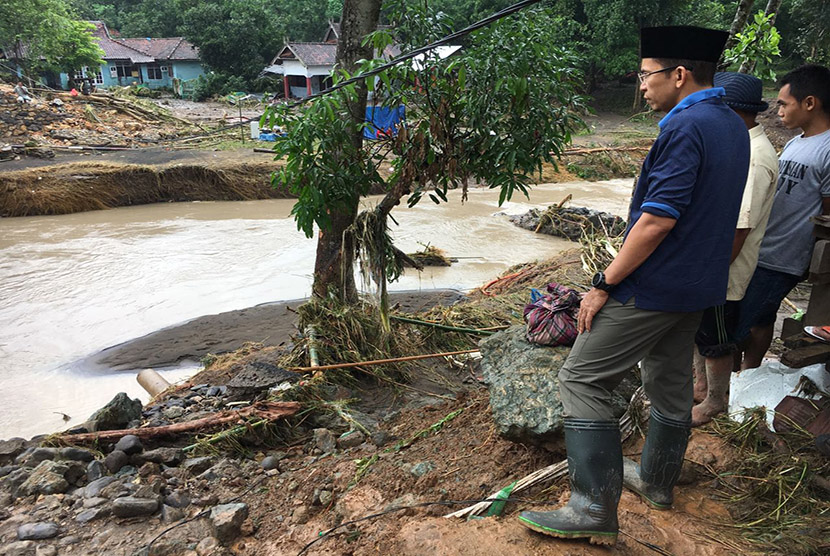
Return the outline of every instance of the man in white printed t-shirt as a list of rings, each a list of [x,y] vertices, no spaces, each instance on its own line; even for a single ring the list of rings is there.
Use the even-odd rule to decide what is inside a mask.
[[[741,303],[737,339],[744,342],[745,351],[742,367],[746,369],[759,366],[772,341],[774,325],[780,304],[793,287],[804,278],[809,266],[814,244],[812,216],[830,213],[830,68],[808,63],[784,75],[778,97],[778,113],[784,125],[790,129],[799,128],[804,132],[787,143],[779,158],[779,180],[766,232],[762,243],[756,270]]]
[[[778,159],[774,148],[756,119],[758,114],[769,107],[762,99],[762,81],[745,73],[720,72],[715,74],[714,85],[725,89],[724,103],[735,111],[744,121],[750,136],[750,167],[743,195],[732,251],[726,303],[706,310],[695,338],[697,349],[694,368],[695,383],[694,388],[696,405],[692,409],[692,426],[699,426],[710,421],[713,417],[726,409],[730,379],[734,364],[734,354],[737,350],[735,338],[739,304],[753,275],[773,201],[778,174]]]

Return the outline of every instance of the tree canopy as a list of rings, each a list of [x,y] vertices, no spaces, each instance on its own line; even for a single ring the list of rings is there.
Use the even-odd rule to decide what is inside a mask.
[[[124,36],[184,36],[202,50],[204,62],[214,71],[250,82],[286,41],[317,41],[322,38],[328,19],[339,20],[344,0],[71,0],[81,18],[101,19]],[[557,17],[556,40],[583,53],[582,68],[590,88],[603,81],[617,79],[636,69],[638,52],[638,31],[643,25],[688,24],[728,29],[738,6],[737,0],[543,0],[542,4]],[[779,47],[785,64],[793,66],[806,61],[827,62],[830,57],[830,0],[782,0],[775,23],[781,36]],[[512,4],[516,0],[406,0],[407,4],[424,6],[446,22],[449,30],[457,30]],[[391,22],[392,4],[384,1],[381,19],[386,23]],[[767,1],[751,1],[750,14],[765,10]]]
[[[22,63],[26,71],[41,70],[56,70],[70,73],[83,67],[100,65],[103,53],[97,45],[91,33],[93,26],[86,22],[78,20],[70,6],[62,0],[6,0],[3,9],[3,16],[0,20],[0,44]]]

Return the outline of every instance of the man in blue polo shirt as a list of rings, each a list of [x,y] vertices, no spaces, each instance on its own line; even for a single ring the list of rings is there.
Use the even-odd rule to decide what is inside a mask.
[[[618,533],[617,508],[623,482],[657,509],[671,508],[673,487],[679,475],[690,430],[693,400],[692,365],[694,338],[704,309],[725,303],[730,258],[740,204],[749,165],[749,137],[742,119],[721,101],[724,89],[712,87],[714,71],[728,33],[692,27],[644,28],[641,33],[641,90],[652,109],[668,113],[659,123],[659,134],[644,163],[633,197],[624,245],[612,263],[593,278],[592,287],[582,301],[578,319],[579,337],[559,374],[560,395],[566,417],[564,426],[572,496],[566,506],[553,512],[522,512],[519,521],[533,530],[556,537],[585,538],[596,544],[614,544]],[[642,361],[642,381],[653,406],[640,465],[622,458],[619,425],[611,406],[611,394],[631,367]]]

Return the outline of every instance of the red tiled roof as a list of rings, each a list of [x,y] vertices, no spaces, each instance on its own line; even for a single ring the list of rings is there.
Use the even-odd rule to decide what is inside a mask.
[[[173,38],[133,38],[117,39],[116,42],[122,43],[151,57],[159,61],[166,60],[199,60],[198,49],[182,37],[175,37]]]
[[[325,65],[334,66],[336,59],[336,55],[337,45],[330,43],[296,43],[292,42],[287,44],[277,57],[276,60],[294,57],[307,67],[314,65]],[[294,56],[285,56],[287,49]]]
[[[100,47],[104,52],[103,59],[124,59],[132,61],[134,63],[150,63],[155,60],[142,52],[122,43],[121,40],[112,39],[104,21],[91,21],[95,25],[95,29],[92,34],[98,39],[98,43]]]
[[[104,59],[128,59],[135,63],[151,63],[155,61],[180,60],[199,60],[198,49],[182,37],[164,38],[113,38],[103,21],[91,21],[95,26],[93,34],[98,40],[100,46],[104,52]]]

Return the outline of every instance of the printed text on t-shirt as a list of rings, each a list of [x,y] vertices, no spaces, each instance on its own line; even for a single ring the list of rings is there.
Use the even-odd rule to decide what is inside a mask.
[[[777,191],[786,186],[785,194],[790,194],[793,188],[799,181],[803,179],[810,167],[793,160],[781,160],[779,167],[779,178]]]

